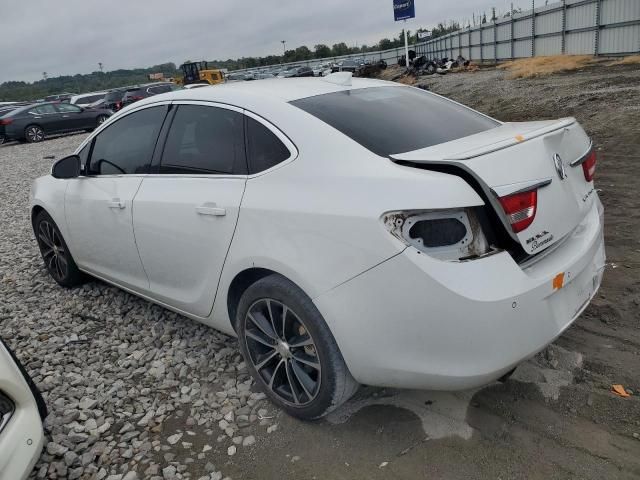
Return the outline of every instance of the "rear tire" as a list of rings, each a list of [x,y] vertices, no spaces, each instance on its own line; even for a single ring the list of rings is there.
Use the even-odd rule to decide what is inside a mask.
[[[73,287],[82,284],[85,280],[85,276],[78,268],[57,226],[49,214],[45,211],[41,211],[36,217],[34,223],[34,231],[46,269],[54,280],[60,285],[67,288]]]
[[[39,125],[30,125],[25,128],[25,138],[28,143],[38,143],[44,140],[45,136],[44,131]]]
[[[240,300],[235,321],[240,348],[250,372],[257,384],[268,396],[272,402],[294,417],[306,420],[313,420],[322,417],[345,402],[356,392],[358,385],[349,372],[335,340],[322,316],[308,296],[296,285],[281,275],[273,274],[259,280],[247,288]]]

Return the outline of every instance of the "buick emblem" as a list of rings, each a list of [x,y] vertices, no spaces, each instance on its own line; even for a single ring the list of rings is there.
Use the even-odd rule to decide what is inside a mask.
[[[553,159],[555,167],[555,168],[560,179],[561,180],[565,179],[567,176],[564,165],[562,159],[558,153],[553,154]]]

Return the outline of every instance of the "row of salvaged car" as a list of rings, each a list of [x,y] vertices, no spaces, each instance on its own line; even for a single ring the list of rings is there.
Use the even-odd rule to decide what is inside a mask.
[[[31,143],[43,141],[47,135],[58,134],[84,130],[91,131],[103,122],[111,115],[125,106],[147,97],[181,88],[172,83],[163,83],[158,82],[148,84],[119,88],[103,91],[81,94],[65,93],[49,96],[39,100],[30,102],[13,102],[0,104],[0,144],[10,140],[26,141]]]
[[[309,66],[294,65],[265,67],[236,73],[231,73],[226,76],[227,81],[232,81],[255,80],[273,78],[314,77],[323,77],[330,74],[343,71],[350,72],[357,77],[370,77],[379,71],[387,68],[387,63],[383,60],[375,62],[368,61],[363,58],[356,58],[352,59],[348,59],[337,62],[327,62]]]
[[[41,142],[49,135],[66,133],[85,130],[90,131],[99,125],[115,112],[128,105],[144,98],[182,88],[195,88],[209,85],[205,83],[198,83],[182,87],[170,82],[156,82],[81,94],[65,93],[53,95],[31,102],[11,102],[0,105],[0,144],[14,140],[31,142]],[[283,67],[273,67],[239,73],[226,74],[225,81],[230,82],[273,78],[318,77],[337,72],[351,72],[354,76],[369,77],[388,67],[385,61],[371,62],[358,58],[345,60],[335,63],[322,63],[311,67],[298,65]]]
[[[444,74],[456,68],[468,67],[471,62],[460,55],[454,60],[447,57],[432,59],[427,58],[425,55],[417,56],[416,52],[410,49],[409,54],[409,63],[408,72],[417,75],[431,75],[436,73],[440,74]],[[406,67],[406,58],[403,56],[398,59],[398,65],[402,67]]]

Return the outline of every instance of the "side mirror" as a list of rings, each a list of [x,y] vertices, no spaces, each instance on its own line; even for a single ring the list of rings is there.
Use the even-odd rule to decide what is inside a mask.
[[[59,160],[53,165],[52,170],[52,177],[59,179],[65,179],[76,178],[80,176],[81,168],[81,161],[79,155],[73,155],[65,157]]]

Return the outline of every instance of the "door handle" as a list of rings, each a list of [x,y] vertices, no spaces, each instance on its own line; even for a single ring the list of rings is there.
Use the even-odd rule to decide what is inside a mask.
[[[111,208],[124,209],[125,207],[125,203],[123,202],[118,198],[115,198],[108,202],[108,207]]]
[[[196,212],[201,215],[222,216],[226,215],[226,208],[217,207],[215,203],[206,203],[196,207]]]

